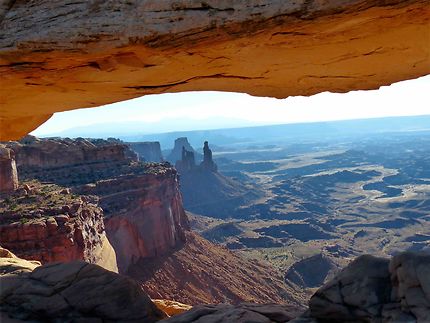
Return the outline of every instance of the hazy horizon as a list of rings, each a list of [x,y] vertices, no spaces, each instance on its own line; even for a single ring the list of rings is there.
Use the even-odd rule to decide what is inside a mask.
[[[430,75],[418,79],[401,82],[375,90],[365,91],[354,91],[342,94],[325,92],[309,97],[290,97],[282,100],[264,97],[254,97],[247,94],[224,92],[187,92],[146,96],[95,108],[81,109],[58,113],[30,134],[42,137],[53,136],[79,136],[94,137],[141,135],[181,131],[206,130],[286,124],[380,118],[388,117],[430,115],[430,90]]]

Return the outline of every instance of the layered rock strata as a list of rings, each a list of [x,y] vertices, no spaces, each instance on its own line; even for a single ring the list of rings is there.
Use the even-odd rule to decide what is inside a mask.
[[[141,163],[128,156],[129,147],[115,140],[55,139],[40,139],[29,137],[18,143],[12,142],[8,145],[16,149],[19,168],[25,179],[35,178],[71,187],[73,192],[78,194],[98,196],[100,205],[104,211],[104,221],[106,228],[107,237],[114,248],[120,270],[125,271],[129,265],[141,258],[159,255],[184,242],[184,230],[188,229],[188,222],[183,207],[176,170],[167,163]]]
[[[6,194],[12,192],[18,188],[18,177],[15,159],[15,155],[13,150],[7,148],[0,144],[0,194]]]
[[[342,92],[361,89],[373,89],[399,81],[430,74],[429,23],[430,9],[426,0],[402,0],[286,1],[253,0],[245,2],[229,0],[191,1],[127,1],[81,2],[61,0],[57,1],[4,1],[0,13],[0,103],[3,108],[0,114],[0,140],[17,139],[47,120],[54,112],[102,105],[154,93],[206,90],[245,92],[253,95],[283,98],[293,95],[309,95],[325,91]]]
[[[189,229],[188,221],[183,208],[176,170],[166,164],[151,167],[151,173],[143,175],[126,176],[97,182],[93,185],[88,185],[79,189],[81,192],[93,194],[99,196],[101,205],[105,212],[105,223],[108,237],[117,253],[117,259],[120,270],[124,271],[132,264],[137,262],[140,258],[160,256],[185,241],[184,231]]]
[[[70,190],[50,185],[33,184],[22,186],[15,194],[0,200],[1,215],[0,220],[0,244],[24,259],[38,260],[43,263],[48,263],[61,261],[84,260],[90,263],[98,264],[112,271],[118,271],[115,253],[106,236],[102,209],[97,204],[97,200],[92,197],[71,195]]]
[[[27,136],[22,140],[18,142],[11,142],[7,143],[8,147],[14,150],[19,174],[24,179],[32,179],[36,178],[43,181],[53,182],[63,185],[76,185],[115,175],[118,169],[123,168],[128,166],[129,162],[138,160],[136,154],[130,151],[127,145],[116,141],[94,140],[79,138],[73,140],[68,138],[42,139],[31,136]]]
[[[125,277],[104,269],[96,265],[80,261],[68,263],[57,263],[43,266],[39,264],[20,259],[13,255],[2,252],[0,259],[0,322],[20,322],[24,321],[41,322],[155,322],[166,317],[164,313],[158,309],[137,283]]]

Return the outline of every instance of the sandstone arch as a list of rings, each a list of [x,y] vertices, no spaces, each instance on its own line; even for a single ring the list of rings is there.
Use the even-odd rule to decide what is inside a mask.
[[[212,90],[245,92],[255,95],[283,98],[292,95],[309,95],[324,91],[343,92],[360,89],[372,89],[398,81],[430,74],[430,8],[428,0],[336,0],[332,1],[316,0],[252,0],[246,1],[220,0],[195,1],[191,0],[101,1],[40,0],[28,1],[0,0],[0,140],[16,139],[31,131],[46,120],[55,112],[110,103],[148,94],[197,90]]]

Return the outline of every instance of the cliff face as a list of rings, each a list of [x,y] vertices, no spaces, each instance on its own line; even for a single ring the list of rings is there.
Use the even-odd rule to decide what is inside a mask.
[[[141,160],[148,162],[162,162],[163,160],[160,143],[158,142],[135,142],[131,143],[127,143],[139,156]]]
[[[28,180],[35,178],[40,180],[52,182],[71,187],[74,193],[97,196],[104,211],[98,218],[99,224],[106,226],[106,234],[115,251],[119,269],[123,272],[131,264],[142,258],[163,254],[186,240],[183,232],[188,229],[188,223],[183,207],[176,170],[167,163],[141,163],[129,157],[127,146],[117,142],[109,142],[101,140],[39,139],[33,137],[24,139],[19,143],[8,143],[16,150],[20,174]],[[97,227],[96,223],[90,224],[82,223],[83,227]],[[84,243],[91,243],[88,236],[83,236]],[[64,259],[80,259],[67,254]],[[38,244],[35,248],[41,248]],[[74,252],[71,248],[69,252]]]
[[[21,137],[48,119],[54,112],[86,107],[93,107],[155,93],[207,90],[245,92],[253,95],[283,98],[292,95],[309,95],[325,91],[340,92],[362,89],[373,89],[399,81],[426,75],[430,72],[429,25],[430,9],[426,0],[372,0],[312,1],[252,0],[246,2],[229,0],[191,1],[186,0],[150,1],[98,1],[94,2],[60,0],[56,1],[4,1],[0,11],[0,75],[4,80],[0,89],[0,103],[3,108],[0,114],[0,141]]]
[[[115,252],[106,237],[105,226],[103,220],[103,212],[93,199],[85,196],[80,197],[70,194],[69,190],[56,187],[55,185],[32,184],[21,187],[14,195],[0,201],[1,216],[0,221],[0,244],[9,249],[22,258],[41,261],[42,263],[61,262],[76,260],[84,260],[90,263],[98,264],[112,271],[117,271]]]
[[[101,198],[100,202],[106,214],[105,222],[108,237],[117,253],[117,259],[120,271],[125,271],[131,264],[135,263],[141,258],[160,256],[185,241],[184,231],[189,229],[188,221],[182,205],[182,200],[179,188],[177,173],[172,167],[165,166],[159,168],[152,174],[125,177],[97,182],[82,189],[82,191],[97,195]]]

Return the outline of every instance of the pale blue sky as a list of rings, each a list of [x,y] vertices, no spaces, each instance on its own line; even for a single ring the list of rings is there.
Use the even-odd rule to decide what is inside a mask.
[[[325,92],[309,97],[292,97],[282,100],[260,97],[255,97],[245,94],[222,92],[192,92],[157,95],[150,95],[135,99],[95,108],[75,110],[56,114],[48,121],[33,132],[34,135],[41,136],[54,134],[79,126],[95,126],[120,122],[132,122],[141,121],[143,129],[147,123],[149,132],[156,132],[201,129],[203,123],[206,128],[217,128],[247,125],[294,123],[392,116],[421,115],[430,114],[430,75],[414,80],[401,82],[372,91],[356,91],[343,94],[338,94]]]

